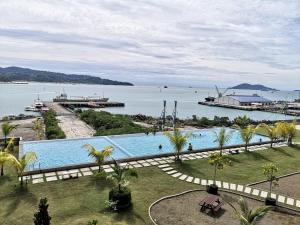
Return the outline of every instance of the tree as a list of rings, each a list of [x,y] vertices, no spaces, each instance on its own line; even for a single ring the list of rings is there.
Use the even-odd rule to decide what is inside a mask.
[[[176,127],[173,132],[167,132],[169,131],[164,132],[164,134],[169,140],[171,144],[174,148],[175,152],[175,162],[181,162],[180,155],[180,154],[184,147],[187,143],[188,140],[191,135],[191,133],[184,134],[180,132]]]
[[[13,162],[14,158],[13,160],[13,155],[5,151],[1,151],[0,154],[0,161],[1,169],[1,173],[0,175],[3,176],[4,176],[4,164],[9,162]]]
[[[286,122],[285,125],[287,132],[287,143],[290,147],[292,144],[293,139],[296,135],[296,120],[294,120],[294,121],[290,123]]]
[[[34,224],[37,225],[50,225],[51,218],[48,213],[48,208],[49,206],[47,202],[47,198],[41,198],[40,201],[39,206],[39,210],[38,212],[34,214]]]
[[[219,146],[220,150],[220,154],[222,155],[222,151],[226,143],[230,140],[232,134],[231,130],[230,132],[226,132],[226,130],[223,126],[218,133],[216,132],[215,131],[216,140],[215,138],[214,142],[217,142]]]
[[[240,135],[242,139],[245,144],[245,149],[246,153],[248,151],[248,147],[250,142],[254,135],[258,127],[259,126],[249,125],[245,128],[238,126],[240,125],[235,125],[235,127],[239,129]]]
[[[221,170],[227,165],[231,166],[231,162],[228,157],[224,155],[220,155],[219,153],[212,153],[209,155],[209,159],[208,163],[213,166],[214,166],[214,174],[213,179],[214,185],[216,182],[216,178],[217,170]]]
[[[270,184],[269,185],[269,196],[271,199],[272,188],[275,181],[276,183],[277,179],[276,174],[279,170],[279,169],[276,165],[272,163],[268,163],[263,166],[263,174],[267,177],[267,181],[268,180]]]
[[[10,153],[13,148],[14,144],[14,139],[12,139],[14,138],[10,139],[8,143],[4,149],[1,149],[0,154],[0,163],[1,169],[0,176],[3,176],[4,174],[4,165],[5,163],[14,162],[14,156]]]
[[[278,126],[270,125],[264,123],[260,125],[264,130],[266,134],[270,139],[271,144],[270,145],[271,149],[273,147],[273,143],[275,139],[276,140],[279,134],[279,131]]]
[[[262,219],[266,214],[269,211],[274,208],[271,206],[262,206],[255,209],[249,209],[249,207],[247,202],[245,199],[241,197],[238,201],[238,203],[240,210],[237,209],[234,205],[229,202],[227,202],[234,210],[237,217],[240,222],[240,225],[258,225]]]
[[[82,147],[86,148],[89,153],[89,156],[92,156],[96,161],[99,167],[98,171],[100,174],[101,170],[101,166],[102,166],[104,162],[107,157],[111,156],[113,149],[113,147],[112,146],[108,146],[104,147],[105,148],[100,151],[96,149],[96,148],[89,144],[82,145],[84,146]]]
[[[8,122],[3,122],[1,126],[3,135],[4,135],[4,142],[5,148],[7,143],[7,138],[10,133],[19,126],[17,125],[12,125]]]
[[[21,179],[20,180],[20,185],[23,186],[23,177],[26,167],[30,164],[34,162],[37,158],[36,154],[33,152],[27,152],[27,153],[23,155],[20,159],[14,158],[13,162],[16,168],[18,175]]]
[[[250,123],[251,122],[250,118],[245,115],[243,116],[239,116],[234,119],[234,123],[236,124],[242,128],[246,128]]]
[[[277,124],[279,131],[281,137],[285,140],[287,140],[287,143],[290,147],[292,144],[293,139],[296,135],[296,120],[294,120],[294,121],[290,123],[286,122],[278,122]]]
[[[118,191],[121,192],[122,187],[125,187],[129,185],[128,177],[138,177],[136,170],[129,168],[128,165],[124,166],[122,166],[115,160],[114,159],[114,164],[112,168],[113,170],[107,177],[107,179],[111,180],[115,183],[118,188]]]

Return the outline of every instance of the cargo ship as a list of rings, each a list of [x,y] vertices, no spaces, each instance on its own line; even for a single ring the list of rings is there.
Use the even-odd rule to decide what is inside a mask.
[[[90,96],[86,97],[80,96],[71,96],[69,99],[66,93],[62,93],[54,98],[53,97],[53,102],[108,102],[109,98],[107,98],[96,96]]]

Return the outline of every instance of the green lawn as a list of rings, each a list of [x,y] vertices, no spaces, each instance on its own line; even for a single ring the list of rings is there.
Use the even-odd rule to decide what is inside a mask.
[[[51,224],[68,225],[85,225],[89,219],[97,219],[101,225],[112,224],[152,224],[148,215],[148,208],[150,204],[161,197],[197,187],[198,186],[185,182],[181,182],[167,175],[156,167],[151,167],[138,169],[139,179],[132,179],[130,187],[132,190],[133,201],[134,205],[132,209],[123,213],[113,213],[105,209],[105,202],[108,197],[108,192],[112,185],[110,182],[102,178],[90,177],[85,177],[74,180],[52,182],[41,184],[29,185],[27,191],[19,191],[17,180],[13,177],[6,177],[0,178],[0,224],[17,225],[33,224],[33,215],[37,208],[38,202],[40,197],[47,197],[49,202],[49,212],[53,219]]]
[[[246,184],[266,179],[262,173],[262,168],[264,164],[271,162],[275,163],[279,167],[280,171],[279,174],[286,174],[291,172],[300,171],[300,145],[292,147],[285,147],[254,152],[251,152],[243,154],[231,155],[229,156],[232,162],[232,166],[228,166],[223,170],[217,172],[217,180],[226,181],[234,183]],[[213,166],[208,164],[208,159],[199,159],[201,160],[184,161],[182,165],[178,165],[172,164],[181,172],[193,176],[206,179],[212,179],[213,175]]]

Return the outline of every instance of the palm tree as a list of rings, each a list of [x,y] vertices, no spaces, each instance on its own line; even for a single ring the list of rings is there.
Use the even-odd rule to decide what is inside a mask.
[[[249,125],[251,121],[250,118],[245,115],[243,116],[239,116],[234,119],[234,123],[238,125],[243,128],[245,128]]]
[[[287,140],[287,144],[290,146],[292,145],[292,141],[296,134],[296,120],[294,120],[294,121],[290,123],[286,122],[279,122],[276,124],[278,127],[279,132],[281,137],[285,140]]]
[[[101,170],[101,166],[102,166],[104,162],[107,157],[111,156],[113,149],[113,147],[112,146],[108,146],[104,147],[105,148],[100,151],[96,149],[96,148],[89,144],[86,144],[82,146],[85,148],[86,148],[89,153],[89,156],[93,156],[91,157],[95,158],[96,162],[97,163],[99,167],[98,171],[100,174]]]
[[[173,146],[175,150],[175,162],[181,162],[180,155],[180,154],[184,147],[187,143],[188,140],[191,135],[191,133],[184,134],[180,132],[176,127],[173,132],[167,132],[169,131],[164,132],[164,135],[168,138],[170,142]]]
[[[224,169],[225,166],[228,165],[230,166],[231,165],[231,161],[230,160],[227,156],[223,155],[221,155],[218,153],[211,153],[209,156],[209,160],[208,162],[209,164],[214,166],[214,171],[213,182],[215,186],[217,170],[221,170]]]
[[[246,153],[248,150],[248,146],[256,131],[258,127],[259,126],[249,125],[245,128],[240,127],[239,125],[235,125],[235,127],[239,129],[240,135],[242,139],[245,144],[245,149]]]
[[[222,127],[219,132],[220,133],[215,132],[216,139],[213,141],[216,142],[219,144],[220,152],[221,156],[222,155],[222,151],[225,145],[229,140],[231,138],[232,132],[233,131],[227,132],[226,133],[226,129],[223,127]]]
[[[259,125],[259,126],[263,128],[266,134],[270,139],[270,147],[272,148],[273,146],[273,142],[278,138],[279,132],[278,126],[270,125],[264,123]]]
[[[276,125],[278,129],[279,135],[282,139],[286,141],[287,139],[288,133],[287,135],[287,130],[285,124],[285,122],[277,122]]]
[[[275,164],[271,163],[267,164],[266,163],[263,167],[263,174],[267,177],[267,181],[268,180],[270,184],[269,185],[269,197],[271,197],[272,190],[273,184],[273,183],[277,181],[276,174],[279,170],[279,169]]]
[[[14,139],[12,139],[14,138],[10,139],[6,147],[0,151],[0,162],[1,170],[0,175],[3,176],[4,174],[4,164],[8,162],[13,162],[14,160],[14,156],[10,153],[13,148],[14,144]]]
[[[249,209],[249,207],[247,201],[243,198],[241,197],[238,201],[238,206],[239,204],[240,211],[232,204],[230,202],[226,202],[234,209],[236,215],[240,222],[240,225],[258,225],[262,219],[266,214],[269,211],[274,208],[271,206],[262,206],[255,209]]]
[[[21,179],[20,180],[20,185],[23,186],[23,177],[26,167],[30,164],[34,162],[37,158],[36,153],[34,152],[27,152],[27,153],[23,155],[20,159],[14,158],[13,162],[16,168],[18,175]]]
[[[107,179],[111,180],[115,183],[118,188],[118,191],[121,192],[122,187],[125,187],[130,184],[129,183],[128,178],[129,176],[138,178],[137,170],[131,169],[127,166],[120,166],[120,165],[115,159],[114,161],[114,166],[112,167],[113,171],[107,176]]]
[[[14,156],[11,154],[5,151],[0,151],[0,160],[1,172],[0,176],[4,176],[4,164],[9,162],[13,162],[14,160]]]
[[[287,143],[290,147],[292,144],[293,139],[296,135],[296,120],[294,120],[294,121],[290,123],[286,122],[286,123],[285,127],[286,125],[287,135]]]
[[[7,141],[7,137],[12,131],[13,130],[17,128],[19,126],[17,125],[12,125],[8,122],[4,122],[1,126],[3,135],[4,135],[4,143],[6,148]]]

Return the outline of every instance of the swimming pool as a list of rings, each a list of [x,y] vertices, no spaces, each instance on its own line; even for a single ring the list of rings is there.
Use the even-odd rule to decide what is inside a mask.
[[[115,159],[124,159],[134,157],[148,156],[174,152],[168,138],[161,133],[157,133],[156,135],[150,134],[149,135],[143,134],[120,135],[112,136],[103,136],[88,138],[53,140],[40,141],[22,142],[20,149],[20,156],[27,152],[32,151],[36,153],[38,158],[36,162],[29,166],[28,170],[41,169],[46,169],[94,162],[93,158],[88,156],[87,150],[81,147],[85,144],[91,144],[97,149],[101,149],[106,146],[110,145],[114,147],[112,157]],[[187,142],[192,144],[193,149],[197,150],[218,147],[218,144],[214,141],[216,137],[216,133],[221,128],[215,128],[211,129],[205,129],[192,131],[192,135]],[[243,144],[243,142],[238,131],[228,128],[232,134],[230,139],[226,145],[227,146]],[[250,143],[255,143],[269,141],[268,137],[255,134]],[[162,145],[162,149],[159,149],[158,145]],[[191,131],[183,131],[187,133]],[[188,149],[186,145],[184,149]]]

